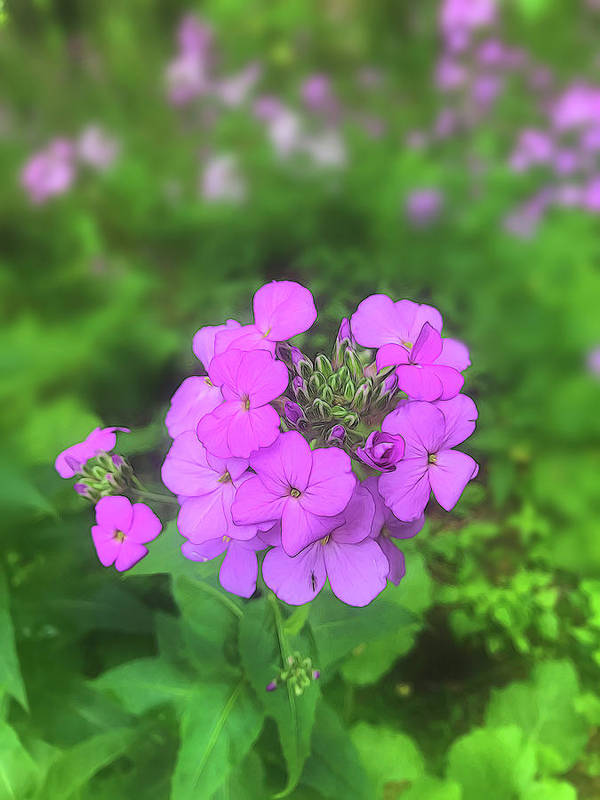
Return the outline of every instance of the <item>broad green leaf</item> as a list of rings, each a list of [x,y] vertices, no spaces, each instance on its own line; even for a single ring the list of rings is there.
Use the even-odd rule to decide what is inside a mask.
[[[382,798],[384,791],[384,786],[389,783],[407,785],[423,775],[425,771],[423,756],[414,741],[407,735],[389,728],[361,722],[354,726],[351,733],[352,740],[360,756],[361,761],[377,790],[377,797]]]
[[[341,671],[345,680],[358,685],[367,685],[375,682],[390,669],[394,662],[412,648],[416,636],[422,625],[421,619],[416,617],[414,622],[408,624],[400,630],[393,632],[369,642],[364,642],[355,647],[341,666]],[[399,607],[420,615],[430,606],[432,593],[431,581],[422,556],[413,552],[407,560],[407,574],[398,586],[388,585],[384,593],[384,600],[396,603]]]
[[[322,591],[312,604],[310,619],[310,627],[313,633],[317,648],[320,669],[323,670],[334,665],[344,656],[358,646],[379,639],[387,634],[398,633],[418,621],[416,615],[395,603],[387,600],[382,596],[378,597],[368,607],[358,608],[344,604],[330,592]]]
[[[223,786],[214,794],[211,800],[265,800],[268,796],[265,781],[264,769],[260,758],[256,753],[250,752],[237,768],[231,772]]]
[[[24,521],[49,516],[56,516],[56,512],[50,503],[32,482],[29,476],[14,464],[14,456],[1,452],[0,457],[0,507],[2,511],[4,524]]]
[[[144,658],[127,662],[104,673],[92,683],[95,687],[114,694],[128,712],[138,715],[144,713],[151,708],[164,703],[173,703],[182,708],[187,703],[194,688],[192,680],[162,658]]]
[[[531,681],[524,683],[515,683],[493,693],[486,715],[487,725],[498,727],[511,724],[518,725],[527,739],[533,743],[537,753],[539,767],[543,775],[565,772],[577,761],[586,745],[589,735],[589,725],[575,708],[580,693],[578,677],[572,664],[566,661],[555,661],[538,665],[534,670]]]
[[[549,780],[536,782],[529,787],[521,796],[519,800],[577,800],[577,793],[575,788],[569,783],[562,781]]]
[[[516,725],[499,728],[482,728],[476,729],[455,741],[449,751],[447,777],[461,785],[463,800],[512,800],[530,786],[536,770],[535,752],[533,747],[527,743],[521,731]]]
[[[372,800],[372,787],[369,782],[365,769],[361,766],[357,751],[348,732],[335,712],[321,699],[317,706],[316,715],[311,744],[311,754],[306,762],[302,776],[302,786],[310,786],[326,798],[352,800]]]
[[[6,691],[19,701],[23,707],[27,709],[27,700],[15,644],[14,634],[10,610],[8,585],[2,570],[0,568],[0,693]]]
[[[240,764],[250,750],[262,727],[263,713],[252,690],[243,679],[232,685],[203,683],[199,685],[188,701],[181,720],[181,741],[172,782],[172,800],[196,800],[208,798],[220,788],[233,770]]]
[[[64,396],[51,402],[42,404],[31,417],[21,432],[24,455],[28,463],[53,463],[57,455],[63,450],[73,444],[83,440],[100,423],[96,415],[87,410],[76,397]]]
[[[182,632],[191,658],[205,676],[208,669],[222,671],[226,666],[224,651],[226,643],[235,637],[237,624],[242,615],[240,604],[234,596],[204,580],[182,576],[173,579],[173,592],[182,616]]]
[[[52,763],[37,796],[38,800],[67,800],[82,787],[101,769],[111,763],[124,753],[132,745],[137,735],[135,730],[123,728],[94,736],[60,753]]]
[[[38,767],[28,752],[23,746],[17,734],[9,724],[0,719],[0,800],[20,800],[29,796],[35,788],[40,777]]]
[[[525,17],[529,19],[534,20],[544,14],[547,9],[551,6],[551,0],[516,0],[516,5]]]
[[[182,574],[202,576],[202,569],[204,565],[185,559],[181,552],[181,546],[185,540],[177,531],[176,520],[171,520],[165,525],[163,530],[156,540],[148,544],[149,553],[129,570],[125,574],[125,578],[133,576],[160,574],[170,574],[175,576]]]
[[[266,687],[279,673],[282,668],[282,661],[288,650],[298,649],[309,655],[308,646],[304,639],[286,638],[285,630],[278,632],[274,606],[276,601],[263,598],[249,603],[240,622],[239,644],[242,666],[262,705],[267,716],[271,717],[277,724],[283,753],[286,761],[288,777],[286,786],[281,794],[289,793],[297,783],[310,750],[310,740],[315,718],[315,711],[319,693],[318,682],[313,682],[299,698],[284,685],[271,692],[266,692]],[[279,636],[284,636],[283,643]]]

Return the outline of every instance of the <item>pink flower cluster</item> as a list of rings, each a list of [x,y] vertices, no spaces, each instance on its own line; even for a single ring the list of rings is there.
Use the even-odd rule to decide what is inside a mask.
[[[446,511],[454,507],[467,483],[478,474],[473,458],[455,449],[474,431],[477,412],[474,402],[462,393],[463,371],[471,364],[466,346],[442,335],[442,317],[436,309],[407,300],[396,302],[382,294],[364,299],[350,321],[343,320],[331,360],[319,354],[313,363],[287,340],[307,331],[318,317],[312,294],[304,287],[291,281],[274,281],[257,290],[253,300],[254,321],[244,326],[233,320],[197,331],[192,348],[208,374],[186,378],[173,397],[165,422],[173,442],[162,467],[162,482],[179,498],[178,531],[187,539],[181,550],[186,558],[202,562],[226,553],[219,572],[222,587],[245,598],[254,593],[258,576],[258,552],[267,550],[261,565],[264,582],[286,603],[302,604],[314,599],[328,579],[333,592],[345,603],[364,607],[391,582],[398,583],[404,575],[404,557],[392,540],[413,537],[422,527],[431,492]]]
[[[119,153],[119,143],[94,124],[84,129],[77,139],[56,138],[49,142],[46,147],[32,155],[24,165],[20,174],[21,185],[34,205],[41,205],[53,197],[66,193],[74,183],[79,165],[86,165],[95,170],[104,171],[112,165]]]

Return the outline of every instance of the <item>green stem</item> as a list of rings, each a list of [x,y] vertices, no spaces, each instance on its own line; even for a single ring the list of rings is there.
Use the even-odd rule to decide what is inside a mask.
[[[272,608],[282,661],[283,668],[285,669],[287,664],[287,660],[291,653],[284,625],[284,621],[278,599],[274,593],[269,590],[269,595],[268,595]]]
[[[175,505],[179,505],[177,499],[173,496],[155,492],[152,492],[143,488],[139,489],[133,487],[130,491],[143,499],[158,502]]]
[[[204,591],[217,599],[239,618],[243,617],[243,611],[221,591],[207,583],[203,581],[199,580],[196,585]]]

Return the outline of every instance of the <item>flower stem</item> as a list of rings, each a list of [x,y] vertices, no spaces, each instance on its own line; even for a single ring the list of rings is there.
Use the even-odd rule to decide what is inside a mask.
[[[275,625],[280,649],[282,664],[284,668],[291,653],[284,625],[284,621],[278,599],[274,593],[269,590],[269,601],[272,607]]]
[[[170,504],[174,505],[178,505],[177,499],[175,497],[161,493],[156,492],[152,492],[144,488],[138,489],[132,487],[131,492],[143,499],[146,500]]]

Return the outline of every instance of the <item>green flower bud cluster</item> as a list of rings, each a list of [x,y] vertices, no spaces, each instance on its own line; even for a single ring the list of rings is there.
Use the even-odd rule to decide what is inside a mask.
[[[131,486],[133,475],[133,471],[129,463],[121,455],[112,455],[102,452],[85,463],[78,474],[75,486],[78,493],[95,504],[104,496],[125,494]]]
[[[287,657],[287,662],[284,668],[280,673],[276,680],[269,684],[267,690],[271,691],[284,683],[293,691],[296,696],[302,695],[306,689],[310,686],[311,682],[319,678],[320,673],[313,668],[311,657],[303,657],[298,651]]]
[[[352,449],[364,440],[363,423],[379,419],[387,413],[398,399],[392,366],[376,373],[374,365],[369,366],[348,340],[336,343],[332,360],[323,354],[318,354],[313,362],[297,349],[290,364],[293,377],[292,386],[296,401],[304,414],[304,425],[308,438],[315,438],[325,443],[334,439],[348,449]]]

